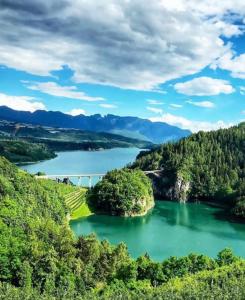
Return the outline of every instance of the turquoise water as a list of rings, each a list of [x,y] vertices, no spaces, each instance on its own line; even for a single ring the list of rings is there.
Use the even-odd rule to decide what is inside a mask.
[[[144,217],[126,218],[99,215],[90,216],[70,223],[72,229],[77,236],[94,232],[101,239],[108,239],[111,243],[116,244],[122,241],[127,244],[130,254],[135,257],[147,252],[155,260],[160,261],[172,255],[179,256],[186,255],[193,252],[206,254],[210,256],[214,256],[222,249],[226,247],[231,247],[237,255],[245,257],[245,224],[233,223],[228,221],[221,209],[202,204],[188,203],[184,204],[180,203],[164,201],[156,201],[155,208]],[[56,158],[51,160],[29,165],[22,166],[22,168],[27,170],[32,173],[42,171],[48,174],[70,174],[93,173],[103,173],[111,169],[123,167],[128,163],[133,161],[140,150],[134,148],[122,149],[114,149],[96,152],[76,151],[60,152]]]
[[[127,244],[130,253],[134,258],[147,252],[154,260],[160,261],[170,256],[181,256],[186,255],[192,252],[205,254],[214,257],[218,252],[226,247],[232,248],[236,254],[245,257],[245,224],[233,223],[224,220],[224,215],[221,209],[202,204],[192,203],[179,203],[167,201],[156,201],[155,208],[145,216],[142,217],[128,218],[98,215],[89,216],[76,221],[72,221],[70,225],[77,236],[94,232],[101,239],[108,239],[112,244],[116,244],[122,241]]]

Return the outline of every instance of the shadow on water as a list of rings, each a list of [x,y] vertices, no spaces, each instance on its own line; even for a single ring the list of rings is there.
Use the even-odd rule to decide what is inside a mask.
[[[166,201],[161,205],[163,201],[161,201],[160,205],[158,205],[154,212],[154,214],[161,218],[163,218],[168,225],[173,226],[180,226],[185,227],[193,231],[207,233],[214,235],[220,238],[222,238],[245,241],[245,223],[240,220],[236,218],[232,218],[227,210],[223,208],[208,204],[191,202],[193,203],[182,203]],[[224,228],[222,231],[222,226],[230,227],[233,230],[228,230]]]
[[[155,207],[145,216],[131,218],[103,215],[93,215],[76,221],[72,221],[72,226],[74,229],[79,227],[84,224],[89,224],[90,233],[91,232],[99,233],[102,237],[112,236],[115,229],[121,233],[124,231],[128,234],[134,234],[143,231],[148,225],[153,226],[154,222],[157,222],[160,228],[166,224],[172,228],[185,228],[194,232],[210,234],[220,238],[245,241],[245,224],[227,222],[227,213],[223,208],[213,207],[207,204],[193,203],[182,203],[167,201],[157,201]]]
[[[88,221],[91,225],[92,227],[96,228],[96,227],[100,228],[102,223],[103,224],[107,226],[121,226],[126,228],[135,227],[133,226],[139,227],[145,225],[150,222],[150,220],[152,216],[153,210],[151,210],[147,215],[143,216],[129,218],[129,217],[110,216],[108,215],[93,215],[76,220],[72,221],[72,225],[80,224],[81,223],[86,222]]]

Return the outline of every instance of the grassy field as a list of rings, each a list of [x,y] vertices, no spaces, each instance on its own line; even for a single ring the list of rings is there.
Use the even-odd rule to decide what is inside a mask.
[[[93,214],[93,213],[88,206],[86,197],[87,189],[85,188],[59,183],[57,183],[52,180],[42,179],[38,181],[44,186],[46,190],[53,189],[51,190],[56,189],[57,194],[62,196],[65,198],[65,202],[70,214],[70,219],[73,220]]]
[[[67,194],[65,197],[65,201],[67,205],[71,212],[71,220],[74,220],[83,217],[88,216],[92,214],[92,212],[88,206],[86,199],[86,195],[87,189],[83,188],[77,188],[76,190],[72,192]]]

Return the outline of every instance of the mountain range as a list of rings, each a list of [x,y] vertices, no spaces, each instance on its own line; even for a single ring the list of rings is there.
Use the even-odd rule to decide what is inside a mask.
[[[75,150],[94,150],[109,149],[119,147],[135,147],[143,149],[150,149],[155,145],[150,142],[109,133],[101,132],[95,132],[66,128],[57,128],[10,121],[0,119],[0,143],[6,142],[4,145],[10,147],[12,142],[13,146],[17,142],[23,141],[38,144],[45,144],[49,149],[54,151]]]
[[[22,111],[13,110],[5,106],[0,106],[0,118],[5,120],[32,124],[45,126],[49,126],[61,128],[70,128],[98,132],[104,132],[111,133],[137,139],[149,141],[158,144],[170,141],[174,141],[191,134],[190,130],[184,130],[166,123],[160,122],[152,122],[147,119],[142,119],[137,117],[125,116],[118,116],[110,114],[103,116],[99,114],[96,114],[88,116],[84,115],[72,116],[71,115],[56,111],[50,111],[38,110],[34,112]]]

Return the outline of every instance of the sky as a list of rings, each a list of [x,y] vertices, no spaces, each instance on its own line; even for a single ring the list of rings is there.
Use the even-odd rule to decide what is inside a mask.
[[[245,0],[153,0],[149,1],[135,0],[53,0],[46,1],[38,0],[0,0],[0,105],[5,105],[17,110],[34,111],[39,109],[58,111],[74,115],[83,114],[89,115],[97,113],[139,117],[163,122],[193,131],[218,129],[231,126],[245,120]]]

